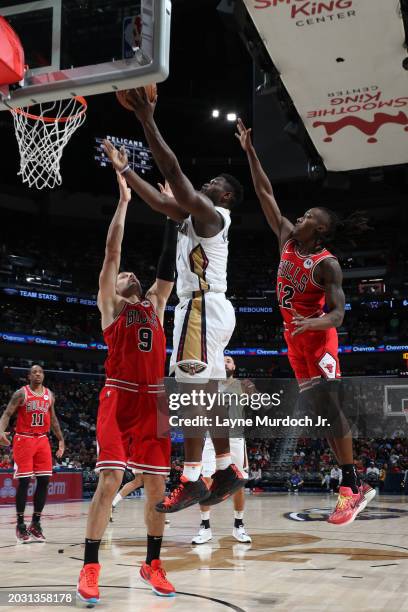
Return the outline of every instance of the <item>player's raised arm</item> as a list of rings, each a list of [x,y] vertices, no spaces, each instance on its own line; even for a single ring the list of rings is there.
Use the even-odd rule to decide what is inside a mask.
[[[106,320],[113,319],[115,315],[115,309],[118,299],[116,291],[117,276],[119,271],[121,255],[121,248],[124,232],[125,221],[128,204],[131,198],[131,193],[123,176],[117,173],[117,177],[120,195],[116,211],[110,224],[107,236],[104,261],[102,267],[99,278],[99,288],[97,304],[102,316],[102,326],[105,327],[104,319]]]
[[[55,410],[55,397],[53,394],[52,399],[52,403],[50,408],[51,420],[51,428],[54,434],[59,442],[59,446],[55,456],[58,458],[62,458],[65,450],[64,438]]]
[[[7,446],[11,444],[11,441],[6,436],[10,434],[6,430],[9,424],[10,419],[18,409],[19,406],[23,403],[24,397],[24,390],[19,388],[12,396],[9,402],[0,419],[0,445]]]
[[[241,119],[238,119],[236,136],[240,142],[242,148],[247,154],[254,186],[258,198],[268,223],[278,239],[281,247],[288,239],[293,229],[293,225],[287,218],[282,215],[279,207],[274,196],[272,186],[258,158],[254,147],[251,140],[251,128],[247,129]]]
[[[179,222],[185,219],[189,214],[179,206],[174,197],[169,197],[164,191],[160,192],[142,178],[129,167],[127,155],[124,146],[119,151],[109,140],[104,140],[103,147],[105,152],[109,158],[115,170],[124,176],[129,187],[138,194],[139,197],[154,210],[166,215],[175,221]]]
[[[167,144],[160,133],[153,116],[156,101],[150,102],[143,87],[133,90],[127,101],[132,104],[137,118],[141,121],[151,152],[161,172],[169,183],[177,203],[190,214],[199,221],[214,227],[216,231],[222,228],[223,220],[215,209],[213,204],[206,195],[195,190],[190,181],[182,171],[174,153]]]
[[[162,250],[158,262],[156,274],[156,281],[148,291],[146,295],[153,303],[161,323],[163,324],[165,307],[173,289],[176,263],[177,235],[177,224],[172,220],[168,218],[166,222],[163,240]]]

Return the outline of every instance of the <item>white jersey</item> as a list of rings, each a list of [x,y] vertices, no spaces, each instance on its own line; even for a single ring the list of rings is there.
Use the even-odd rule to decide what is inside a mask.
[[[221,207],[215,207],[224,220],[224,226],[220,232],[214,236],[209,238],[198,237],[194,229],[191,215],[183,222],[179,228],[177,248],[177,294],[180,299],[184,297],[191,297],[192,292],[198,291],[222,293],[226,293],[227,287],[228,236],[229,229],[231,222],[230,211]]]

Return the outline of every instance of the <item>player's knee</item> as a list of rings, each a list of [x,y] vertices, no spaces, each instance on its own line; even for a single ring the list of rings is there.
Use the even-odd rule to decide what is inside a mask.
[[[161,475],[152,475],[144,474],[144,485],[145,493],[148,499],[154,500],[159,499],[160,501],[164,494],[165,490],[165,477]]]
[[[100,494],[110,496],[114,496],[118,489],[121,484],[123,476],[122,471],[116,470],[101,470],[99,477],[99,482]]]
[[[19,481],[18,488],[21,491],[27,490],[29,485],[30,479],[31,478],[19,478],[18,481]]]

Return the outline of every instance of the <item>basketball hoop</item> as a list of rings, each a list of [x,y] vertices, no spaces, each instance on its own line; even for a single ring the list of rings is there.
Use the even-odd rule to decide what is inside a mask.
[[[87,102],[83,97],[77,96],[72,98],[23,108],[9,108],[14,120],[14,124],[20,155],[20,174],[24,182],[39,189],[46,187],[52,188],[62,183],[60,164],[63,150],[74,132],[82,125],[86,118]]]

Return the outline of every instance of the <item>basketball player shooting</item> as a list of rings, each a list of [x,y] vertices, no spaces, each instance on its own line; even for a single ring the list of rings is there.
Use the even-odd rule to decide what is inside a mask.
[[[231,222],[230,213],[233,206],[242,200],[242,185],[229,174],[221,174],[203,185],[200,191],[196,190],[182,171],[175,155],[162,138],[153,117],[156,101],[149,99],[144,88],[128,91],[127,101],[142,124],[152,155],[170,187],[167,193],[159,193],[130,169],[124,149],[117,151],[110,142],[105,141],[105,150],[115,168],[125,176],[128,183],[149,206],[180,223],[177,247],[177,293],[180,303],[176,306],[173,339],[173,351],[170,362],[170,372],[174,371],[178,383],[194,383],[195,391],[210,381],[210,385],[218,380],[226,380],[223,353],[235,328],[235,313],[232,305],[225,295],[227,287],[228,232]],[[204,500],[207,506],[221,502],[246,484],[245,479],[231,460],[228,437],[214,439],[216,454],[216,469],[210,491],[201,475],[201,464],[203,437],[193,433],[193,437],[185,437],[185,462],[180,484],[157,508],[161,512],[175,512]]]
[[[366,218],[360,213],[355,213],[342,222],[331,209],[323,207],[311,207],[294,225],[283,215],[275,199],[271,184],[258,159],[251,140],[251,131],[239,119],[236,135],[248,159],[256,193],[267,221],[278,240],[281,257],[277,277],[277,297],[285,328],[284,336],[288,347],[288,358],[299,384],[301,404],[313,406],[315,410],[323,406],[334,414],[340,415],[345,425],[341,436],[326,437],[342,471],[342,482],[336,507],[327,522],[337,525],[345,525],[353,521],[375,495],[375,490],[361,482],[353,460],[353,444],[351,434],[340,408],[338,383],[341,377],[338,355],[338,337],[336,328],[342,324],[345,310],[345,298],[342,286],[342,272],[338,260],[327,248],[339,239],[343,240],[360,234],[368,228]]]
[[[16,538],[18,544],[23,544],[33,541],[45,542],[46,538],[43,533],[41,523],[41,514],[46,502],[49,482],[52,475],[52,456],[48,434],[50,427],[60,443],[56,454],[57,458],[62,458],[65,449],[63,436],[55,410],[55,395],[43,385],[45,376],[43,368],[38,365],[32,365],[28,375],[29,384],[17,390],[13,395],[0,420],[0,445],[10,445],[6,430],[11,417],[17,412],[16,432],[13,439],[14,478],[18,479],[18,486],[16,496],[16,511],[17,515]],[[24,516],[27,499],[29,482],[32,476],[36,476],[36,487],[33,499],[33,510],[32,521],[27,530],[25,523]]]
[[[156,281],[145,294],[138,279],[133,272],[119,272],[126,213],[131,196],[124,177],[117,174],[120,198],[107,235],[105,256],[99,279],[98,307],[101,313],[101,322],[104,338],[108,348],[108,356],[105,362],[106,381],[100,395],[96,431],[98,450],[96,469],[99,474],[98,485],[90,506],[86,531],[84,565],[80,574],[76,598],[87,605],[99,603],[98,581],[100,569],[98,554],[101,540],[109,520],[112,502],[122,481],[123,473],[127,467],[137,473],[142,473],[146,497],[145,516],[147,531],[147,557],[140,570],[140,576],[159,596],[175,596],[174,586],[168,581],[160,560],[160,552],[164,527],[165,516],[156,511],[155,505],[164,498],[165,478],[170,473],[170,439],[168,433],[161,435],[158,430],[161,413],[165,421],[167,408],[164,384],[166,345],[163,323],[165,306],[173,288],[177,231],[174,222],[167,220],[163,246],[156,273]]]

